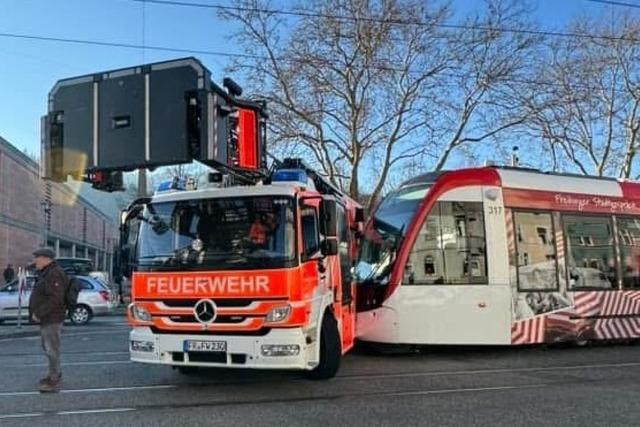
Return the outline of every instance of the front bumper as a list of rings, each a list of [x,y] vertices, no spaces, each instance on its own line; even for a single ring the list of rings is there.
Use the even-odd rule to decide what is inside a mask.
[[[317,350],[315,344],[307,344],[302,328],[273,329],[263,336],[215,335],[163,334],[155,334],[147,327],[136,327],[130,333],[130,356],[132,361],[144,363],[163,364],[175,366],[189,366],[264,369],[279,369],[312,370],[316,364],[311,361],[313,352]],[[227,351],[212,360],[190,360],[190,354],[183,351],[184,340],[201,340],[226,341]],[[261,352],[262,345],[298,345],[300,350],[296,356],[264,356]],[[131,341],[153,342],[154,346],[153,351],[145,352],[132,350]]]

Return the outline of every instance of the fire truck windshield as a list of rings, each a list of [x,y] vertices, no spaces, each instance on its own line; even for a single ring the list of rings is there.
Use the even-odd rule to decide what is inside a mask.
[[[152,203],[147,205],[143,213],[138,244],[138,262],[141,269],[181,270],[186,269],[210,270],[266,268],[287,267],[295,262],[296,246],[294,224],[293,199],[288,197],[236,197],[230,198],[198,199],[172,202]]]
[[[431,184],[422,183],[403,187],[388,195],[379,206],[365,230],[359,260],[355,270],[358,282],[368,282],[372,281],[384,284],[393,264],[396,252],[405,234],[406,229],[413,218],[420,203],[424,198]]]

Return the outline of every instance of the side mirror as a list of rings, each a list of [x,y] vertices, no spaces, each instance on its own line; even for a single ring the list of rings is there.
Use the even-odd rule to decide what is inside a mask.
[[[129,213],[129,211],[128,209],[124,209],[120,211],[120,225],[121,227],[125,225],[127,221]]]
[[[337,239],[333,238],[326,238],[321,244],[321,251],[324,256],[328,256],[337,255],[338,253],[338,244]]]
[[[327,199],[323,199],[320,205],[320,213],[322,229],[324,235],[328,238],[333,238],[337,237],[337,206],[335,200]]]

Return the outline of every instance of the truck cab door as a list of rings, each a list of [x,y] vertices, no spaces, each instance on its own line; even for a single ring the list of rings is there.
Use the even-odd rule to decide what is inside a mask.
[[[121,215],[120,232],[120,241],[118,251],[118,270],[119,276],[129,278],[133,270],[137,264],[137,256],[138,234],[142,219],[142,211],[146,204],[151,200],[148,198],[144,198],[134,201],[127,210],[122,211]]]

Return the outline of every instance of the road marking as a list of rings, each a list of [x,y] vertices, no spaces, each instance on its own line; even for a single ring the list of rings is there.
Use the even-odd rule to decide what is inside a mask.
[[[63,357],[72,356],[77,356],[84,355],[88,356],[103,355],[128,355],[131,354],[127,351],[110,351],[96,352],[86,351],[88,352],[80,351],[70,351],[64,352],[61,353]],[[27,353],[0,353],[0,358],[7,357],[14,357],[18,356],[25,357],[42,357],[42,354],[34,352]]]
[[[491,369],[469,370],[447,371],[422,372],[387,374],[353,375],[343,375],[335,377],[334,380],[364,380],[380,378],[401,378],[458,375],[488,374],[499,373],[511,373],[541,371],[572,370],[607,368],[617,368],[636,367],[640,366],[640,362],[628,362],[630,363],[612,364],[602,364],[580,365],[542,367],[512,368],[501,368]]]
[[[129,360],[116,360],[114,361],[110,361],[78,362],[72,362],[62,363],[62,366],[81,366],[104,365],[127,364],[134,364]],[[31,364],[11,365],[3,365],[2,368],[12,368],[35,367],[46,367],[49,365],[46,363],[29,363]]]
[[[127,331],[129,330],[127,329],[121,328],[105,330],[101,331],[95,331],[67,333],[62,333],[62,338],[69,337],[79,337],[89,335],[112,335],[116,333],[122,333],[123,329]],[[38,335],[17,337],[1,338],[0,342],[22,340],[41,340],[39,333]]]
[[[74,411],[65,411],[57,412],[56,415],[68,415],[89,414],[112,413],[118,412],[122,412],[135,411],[135,408],[105,408],[103,409],[80,410]]]
[[[0,414],[0,419],[22,418],[37,417],[43,416],[46,414],[42,413],[21,413],[17,414],[8,414],[4,415]]]
[[[523,389],[539,388],[546,387],[548,384],[528,384],[530,385],[512,386],[505,386],[470,388],[452,389],[421,390],[402,392],[376,392],[321,396],[313,396],[289,399],[285,398],[275,399],[268,399],[245,401],[219,401],[196,403],[157,405],[143,405],[136,407],[108,408],[65,411],[56,411],[44,413],[4,414],[0,414],[0,419],[7,418],[26,418],[31,417],[75,415],[86,414],[107,414],[121,412],[127,412],[164,409],[168,408],[173,409],[184,409],[202,407],[227,406],[234,406],[246,404],[255,404],[288,403],[318,400],[333,400],[343,398],[390,397],[414,396],[494,391],[501,391]]]
[[[474,388],[452,389],[430,390],[400,392],[391,392],[371,393],[372,396],[380,395],[385,396],[411,396],[430,395],[441,394],[458,393],[471,392],[490,391],[511,390],[518,389],[539,388],[546,387],[548,384],[531,384],[533,385],[513,386],[502,386],[490,387]]]
[[[165,389],[170,389],[177,388],[177,385],[167,384],[169,385],[158,385],[136,386],[120,387],[102,388],[80,389],[66,389],[60,390],[60,394],[85,393],[97,393],[102,392],[123,391],[142,390]],[[0,397],[22,396],[35,395],[39,395],[40,391],[23,391],[21,392],[0,392]]]

